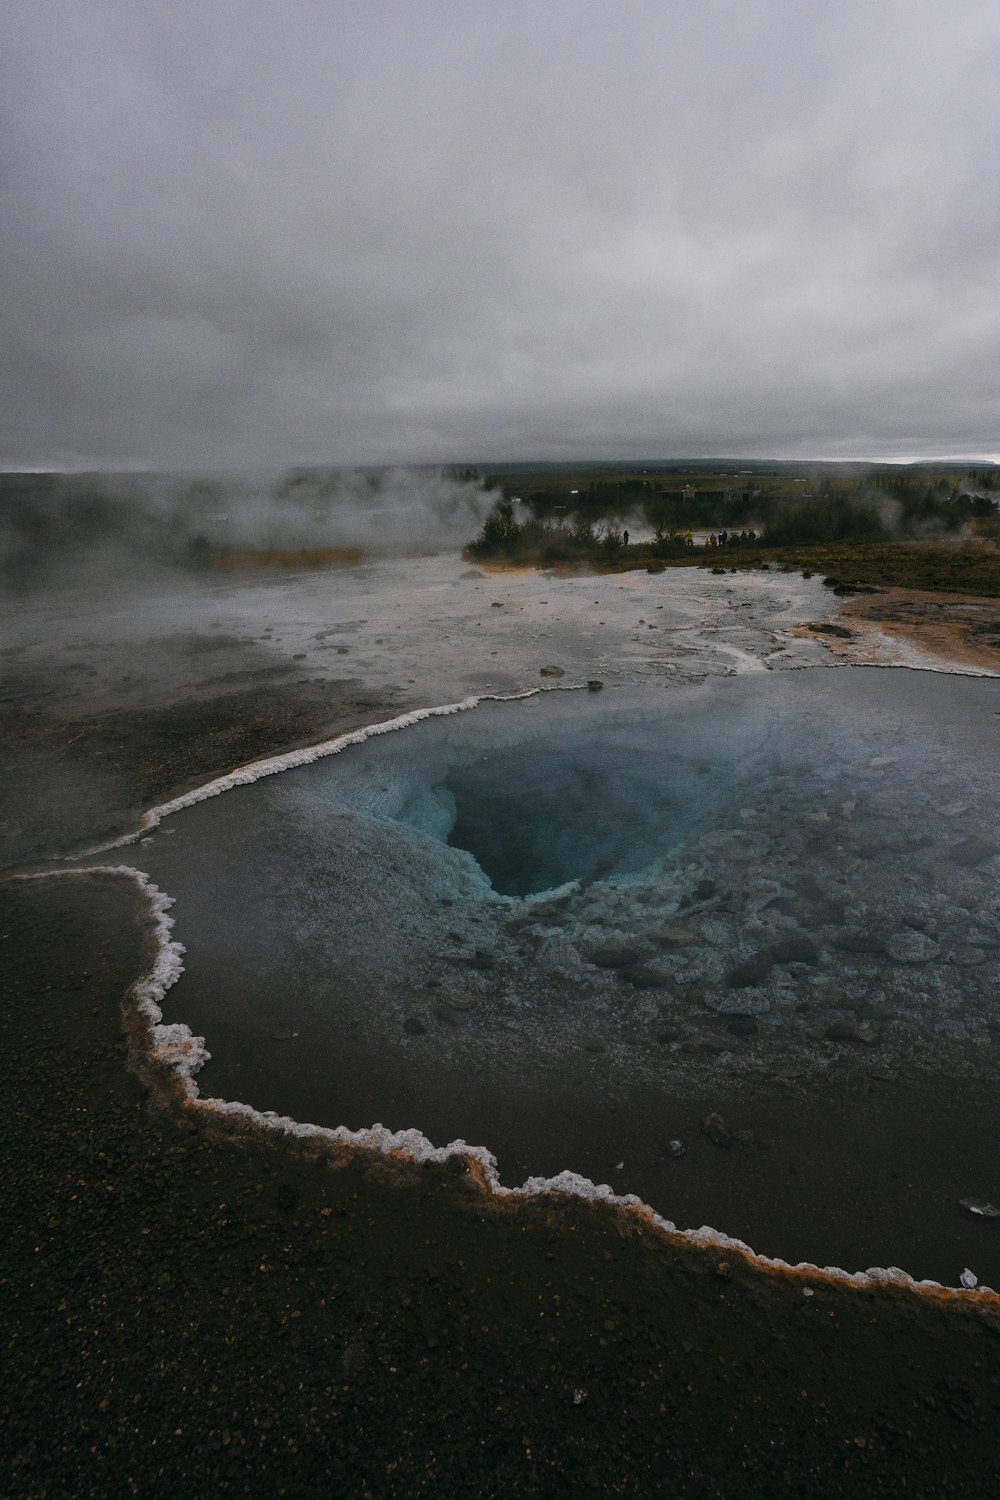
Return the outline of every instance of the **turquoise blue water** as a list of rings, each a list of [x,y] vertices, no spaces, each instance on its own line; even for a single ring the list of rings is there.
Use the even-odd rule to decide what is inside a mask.
[[[239,1091],[247,1068],[261,1084],[257,1100],[333,1124],[381,1117],[379,1085],[391,1063],[461,1081],[478,1070],[523,1078],[566,1066],[583,1037],[597,1035],[611,1077],[661,1079],[666,1058],[675,1074],[714,1067],[768,1075],[791,1053],[808,1073],[832,1067],[844,1029],[884,1065],[992,1067],[994,1027],[1000,1035],[1000,810],[997,779],[1000,683],[898,671],[841,669],[709,682],[699,687],[619,696],[557,693],[430,720],[193,807],[171,818],[143,854],[155,881],[176,898],[177,935],[188,945],[187,973],[170,996],[171,1015],[205,1033],[215,1056],[204,1081],[221,1092]],[[309,1053],[292,1067],[267,1042],[276,1033],[310,1037]],[[419,1096],[409,1097],[399,1124],[421,1124]]]

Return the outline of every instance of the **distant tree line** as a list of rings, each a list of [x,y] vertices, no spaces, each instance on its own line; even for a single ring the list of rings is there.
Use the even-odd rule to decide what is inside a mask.
[[[630,480],[619,483],[596,483],[578,491],[528,492],[515,514],[513,501],[503,496],[467,550],[472,557],[536,558],[542,562],[619,556],[627,545],[626,521],[635,514],[653,531],[654,541],[641,544],[642,554],[665,558],[690,545],[692,530],[709,531],[727,547],[754,545],[778,547],[899,541],[958,531],[977,518],[996,515],[996,502],[987,495],[965,492],[958,480],[931,482],[881,475],[846,484],[822,480],[813,495],[764,493],[759,490],[686,489],[653,491],[648,481]]]

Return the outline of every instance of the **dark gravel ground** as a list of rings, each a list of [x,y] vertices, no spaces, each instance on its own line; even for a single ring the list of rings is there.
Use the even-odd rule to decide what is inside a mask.
[[[367,693],[359,682],[325,684],[321,695],[297,684],[261,684],[204,697],[205,685],[194,678],[188,700],[163,706],[120,707],[70,713],[67,704],[32,697],[26,688],[20,697],[0,702],[0,868],[63,853],[132,831],[145,808],[246,762],[356,728],[405,710],[406,705],[390,706]]]
[[[619,1223],[607,1209],[579,1203],[502,1209],[484,1203],[461,1167],[392,1171],[360,1160],[340,1169],[261,1142],[212,1139],[151,1105],[127,1065],[118,1000],[144,962],[145,938],[134,892],[112,880],[66,879],[1,885],[3,1088],[2,1430],[3,1494],[36,1497],[170,1494],[476,1496],[604,1494],[703,1496],[992,1496],[999,1486],[1000,1320],[989,1308],[943,1306],[900,1290],[860,1291],[755,1272],[727,1253],[672,1246]]]

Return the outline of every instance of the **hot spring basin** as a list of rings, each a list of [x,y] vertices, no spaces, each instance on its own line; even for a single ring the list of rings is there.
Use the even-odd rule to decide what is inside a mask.
[[[927,1211],[900,1207],[899,1173],[946,1202],[950,1239],[927,1256],[962,1254],[957,1198],[1000,1192],[969,1165],[988,1129],[1000,974],[996,762],[1000,683],[903,671],[845,668],[628,694],[552,693],[428,721],[202,803],[167,820],[139,861],[171,896],[187,969],[164,1013],[206,1036],[212,1059],[199,1079],[204,1091],[321,1124],[416,1126],[439,1142],[459,1136],[493,1148],[508,1179],[570,1167],[639,1194],[679,1222],[709,1222],[782,1256],[794,1248],[754,1233],[751,1207],[770,1198],[773,1235],[837,1233],[850,1200],[860,1255],[883,1220],[909,1218],[907,1270],[954,1280],[963,1267],[913,1265]],[[722,1150],[700,1131],[707,1112],[723,1111],[737,1136]],[[807,1243],[801,1254],[830,1262],[839,1247]],[[919,1169],[909,1159],[915,1130],[923,1142]],[[680,1138],[687,1154],[675,1161],[669,1141]]]

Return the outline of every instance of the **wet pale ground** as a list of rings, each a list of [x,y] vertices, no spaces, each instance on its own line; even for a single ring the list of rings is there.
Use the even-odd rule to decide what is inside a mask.
[[[3,607],[4,696],[43,696],[47,704],[89,712],[107,705],[151,707],[191,693],[226,693],[260,682],[323,683],[357,681],[392,701],[432,704],[490,691],[508,692],[539,684],[541,667],[560,666],[571,682],[597,676],[613,684],[660,677],[687,680],[712,672],[814,663],[829,659],[824,646],[783,634],[797,620],[822,618],[835,604],[818,580],[770,573],[716,575],[697,569],[606,576],[541,574],[531,571],[488,575],[454,557],[373,560],[354,568],[185,580],[164,574],[132,588],[127,580],[91,595],[81,590],[9,601]]]

